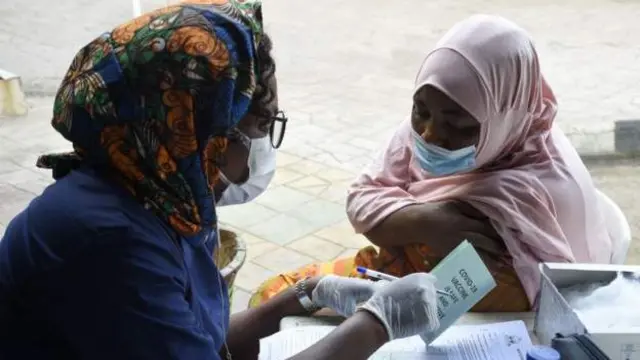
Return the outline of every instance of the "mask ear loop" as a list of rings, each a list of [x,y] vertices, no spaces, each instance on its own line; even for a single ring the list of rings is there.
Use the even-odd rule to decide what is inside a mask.
[[[220,172],[219,170],[219,179],[223,184],[227,185],[227,186],[231,184],[231,183],[228,179],[221,170]]]
[[[238,141],[242,143],[248,150],[251,142],[251,138],[241,131],[236,128],[232,128],[228,133],[227,136],[230,141]]]
[[[228,135],[228,139],[231,141],[237,140],[246,148],[249,153],[247,161],[247,166],[249,169],[250,175],[251,177],[251,159],[252,143],[252,139],[250,138],[239,130],[234,128],[229,131]],[[239,185],[242,184],[236,184],[231,182],[221,170],[219,173],[220,182],[221,181],[228,186],[232,184]]]

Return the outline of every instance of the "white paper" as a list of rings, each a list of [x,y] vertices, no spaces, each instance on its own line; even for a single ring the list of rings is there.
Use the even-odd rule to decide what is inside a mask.
[[[426,351],[428,355],[419,359],[474,360],[505,360],[526,359],[526,352],[533,346],[524,321],[511,321],[500,323],[477,325],[454,326],[450,328],[430,345]]]
[[[370,357],[371,360],[486,360],[506,360],[525,359],[527,350],[533,346],[523,320],[502,323],[475,325],[464,325],[451,327],[428,347],[419,336],[392,341],[386,344]],[[260,341],[261,349],[259,360],[284,360],[306,349],[330,333],[336,327],[330,326],[306,326],[287,329]]]
[[[332,326],[305,326],[301,327],[297,327],[284,330],[266,338],[260,340],[260,349],[259,360],[270,360],[285,359],[294,355],[309,347],[330,333],[336,327]]]

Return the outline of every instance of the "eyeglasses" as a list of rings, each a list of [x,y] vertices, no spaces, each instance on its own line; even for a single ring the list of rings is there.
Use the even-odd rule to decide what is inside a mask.
[[[272,147],[277,150],[281,145],[285,134],[286,129],[286,125],[288,121],[288,118],[284,112],[281,110],[276,113],[276,115],[271,117],[272,122],[269,131]]]

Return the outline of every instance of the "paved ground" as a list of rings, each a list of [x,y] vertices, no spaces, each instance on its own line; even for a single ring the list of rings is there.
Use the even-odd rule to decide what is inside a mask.
[[[278,60],[283,106],[296,114],[297,123],[340,125],[353,128],[360,137],[370,140],[378,134],[377,130],[407,114],[413,78],[421,61],[442,33],[455,22],[470,14],[480,12],[501,14],[514,20],[529,30],[537,41],[544,71],[561,102],[560,122],[583,153],[613,149],[613,120],[635,118],[640,104],[640,74],[636,67],[640,54],[640,43],[634,35],[640,33],[640,2],[629,0],[518,0],[474,0],[458,1],[436,0],[405,0],[401,2],[374,0],[329,0],[317,1],[265,0],[266,29],[274,38]],[[90,0],[34,0],[30,1],[4,0],[0,6],[0,67],[22,75],[29,92],[52,93],[79,46],[132,15],[131,0],[94,1]],[[167,0],[141,0],[142,8],[147,10],[165,4]],[[351,125],[366,126],[375,136]],[[321,142],[323,134],[318,133],[316,141]]]
[[[278,172],[269,191],[254,203],[221,210],[221,219],[227,225],[242,232],[249,245],[249,260],[238,278],[237,309],[245,304],[250,291],[269,275],[314,261],[323,261],[346,255],[365,244],[364,239],[353,234],[344,214],[345,187],[392,129],[409,111],[412,82],[420,62],[440,35],[456,21],[473,12],[498,13],[511,18],[529,29],[537,40],[545,72],[561,102],[559,122],[583,153],[612,149],[612,120],[634,118],[640,103],[640,73],[631,69],[640,55],[640,45],[631,35],[640,31],[640,24],[635,20],[640,12],[640,4],[634,1],[568,0],[560,4],[556,1],[522,0],[515,4],[506,0],[471,0],[462,2],[407,0],[401,3],[372,0],[302,2],[279,0],[265,0],[267,29],[275,41],[282,106],[291,117],[290,127],[278,157]],[[33,163],[39,153],[67,149],[69,145],[49,128],[51,94],[73,55],[80,45],[131,15],[131,3],[125,0],[97,1],[80,0],[32,1],[4,0],[0,6],[0,67],[21,74],[29,93],[44,97],[30,97],[31,113],[25,118],[0,118],[0,223],[0,232],[13,215],[49,182],[49,175],[34,168]],[[603,190],[619,203],[628,216],[636,235],[640,229],[639,184],[640,167],[628,162],[593,166],[594,177]],[[635,245],[630,254],[630,263],[640,263],[640,248]],[[142,0],[143,9],[147,9],[165,2],[161,0]]]
[[[250,292],[269,276],[312,262],[325,261],[352,254],[366,243],[364,238],[354,234],[345,216],[344,207],[345,188],[360,168],[349,164],[351,157],[367,159],[375,147],[374,141],[362,142],[355,138],[350,141],[338,136],[332,141],[333,147],[305,147],[298,141],[314,139],[313,132],[324,134],[336,130],[343,134],[347,129],[332,128],[325,124],[319,125],[294,123],[286,137],[287,148],[278,152],[278,170],[270,188],[253,203],[220,209],[220,217],[225,226],[241,233],[248,246],[248,260],[236,281],[238,288],[234,308],[239,309],[246,305]],[[22,118],[0,118],[0,220],[0,235],[10,219],[50,182],[50,173],[34,168],[33,164],[39,153],[68,149],[67,143],[47,125],[51,104],[50,98],[30,99],[32,107],[29,116]],[[640,205],[640,192],[640,167],[632,161],[601,161],[590,166],[597,185],[618,203],[629,218],[635,238],[628,259],[629,263],[640,264]],[[385,131],[377,129],[372,134]]]

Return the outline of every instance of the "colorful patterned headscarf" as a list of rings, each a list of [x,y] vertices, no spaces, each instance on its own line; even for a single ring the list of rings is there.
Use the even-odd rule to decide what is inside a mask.
[[[38,166],[52,169],[58,179],[83,162],[107,170],[148,209],[167,221],[173,229],[197,244],[209,239],[217,224],[214,203],[213,186],[216,182],[227,145],[227,135],[247,111],[256,85],[256,51],[262,32],[261,6],[259,2],[238,0],[190,0],[183,3],[153,11],[130,21],[99,37],[80,50],[74,59],[56,95],[52,126],[74,145],[74,153],[45,155],[39,159]]]

